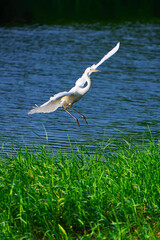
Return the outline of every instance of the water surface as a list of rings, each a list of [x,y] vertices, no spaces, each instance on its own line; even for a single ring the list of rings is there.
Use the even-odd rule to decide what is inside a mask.
[[[94,139],[103,139],[104,133],[108,138],[116,135],[116,129],[130,135],[140,134],[148,130],[148,125],[153,134],[159,135],[160,123],[160,79],[159,75],[160,63],[160,26],[157,24],[126,23],[114,25],[110,24],[105,26],[98,25],[44,26],[30,26],[6,28],[1,26],[0,31],[0,127],[1,143],[11,141],[23,142],[28,145],[46,143],[46,131],[49,145],[55,148],[67,149],[69,145],[68,136],[72,142],[78,142],[94,146]],[[100,66],[101,73],[95,73],[91,75],[92,81],[92,86],[89,92],[77,103],[73,107],[85,115],[89,124],[87,126],[84,121],[75,114],[79,118],[81,127],[79,128],[73,119],[62,109],[58,109],[56,112],[48,114],[39,114],[27,115],[27,112],[36,104],[40,105],[45,102],[53,95],[61,91],[67,91],[74,86],[75,81],[81,76],[86,68],[97,62],[110,50],[120,41],[121,43],[120,49],[115,55]]]

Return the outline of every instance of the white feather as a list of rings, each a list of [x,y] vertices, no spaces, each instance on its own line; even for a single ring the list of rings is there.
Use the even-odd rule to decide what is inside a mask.
[[[86,82],[86,78],[82,75],[82,77],[77,80],[75,84],[75,86],[79,87],[83,87],[84,86]]]
[[[116,46],[103,57],[95,66],[95,64],[90,67],[96,69],[100,66],[100,65],[114,54],[118,51],[120,44],[120,42],[118,42]]]
[[[91,68],[96,69],[105,61],[118,51],[120,45],[120,41],[118,44],[117,42],[117,45],[102,58],[97,64],[93,64],[91,67]],[[85,85],[86,81],[86,79],[84,75],[82,75],[82,77],[77,80],[75,84],[75,85],[79,87],[83,87]],[[92,72],[90,72],[89,74],[90,76]]]
[[[28,114],[39,113],[45,113],[54,112],[58,107],[62,107],[62,99],[64,96],[68,96],[72,94],[73,93],[65,92],[61,92],[57,94],[50,98],[50,100],[38,107],[36,107],[28,112]]]

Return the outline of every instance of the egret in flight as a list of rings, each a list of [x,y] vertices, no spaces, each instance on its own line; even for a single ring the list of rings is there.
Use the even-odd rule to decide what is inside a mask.
[[[81,78],[80,78],[76,81],[75,86],[68,91],[58,93],[51,97],[50,97],[49,101],[48,101],[40,106],[37,106],[33,109],[28,112],[28,114],[39,113],[47,113],[54,112],[57,108],[61,107],[65,108],[63,109],[74,118],[80,127],[79,122],[77,118],[70,112],[69,112],[67,108],[69,107],[70,109],[74,111],[82,117],[87,124],[87,122],[86,117],[74,109],[72,107],[73,104],[81,99],[89,90],[91,86],[91,81],[90,77],[91,73],[96,72],[100,72],[100,71],[96,69],[106,60],[109,58],[118,51],[120,44],[121,43],[117,43],[117,45],[109,52],[96,64],[94,64],[86,69]],[[87,83],[87,86],[84,85]]]

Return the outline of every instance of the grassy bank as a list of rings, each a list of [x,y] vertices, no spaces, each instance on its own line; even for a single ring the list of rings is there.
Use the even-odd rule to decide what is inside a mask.
[[[44,147],[40,147],[32,151],[26,148],[18,150],[16,156],[1,154],[0,165],[0,239],[89,239],[160,239],[160,169],[159,144],[151,139],[147,145],[143,143],[139,145],[133,142],[122,140],[113,149],[108,146],[97,147],[95,153],[91,153],[86,149],[79,148],[69,156],[60,153],[55,155]]]

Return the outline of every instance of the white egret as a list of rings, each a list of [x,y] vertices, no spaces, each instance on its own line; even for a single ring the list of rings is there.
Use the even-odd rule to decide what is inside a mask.
[[[76,121],[79,127],[79,122],[77,118],[67,110],[68,107],[77,113],[81,115],[81,116],[85,121],[87,123],[86,117],[74,109],[72,107],[73,104],[81,99],[89,90],[91,86],[91,80],[89,76],[90,76],[92,72],[101,72],[98,70],[96,70],[101,64],[119,50],[120,43],[116,43],[118,44],[100,60],[98,64],[94,64],[86,69],[81,78],[80,78],[76,81],[75,86],[68,91],[62,92],[59,93],[50,98],[49,101],[48,101],[40,106],[37,106],[33,109],[28,112],[28,114],[39,113],[47,113],[54,112],[57,108],[62,107],[64,107],[64,110],[72,116]],[[87,86],[83,86],[86,84],[87,82]]]

